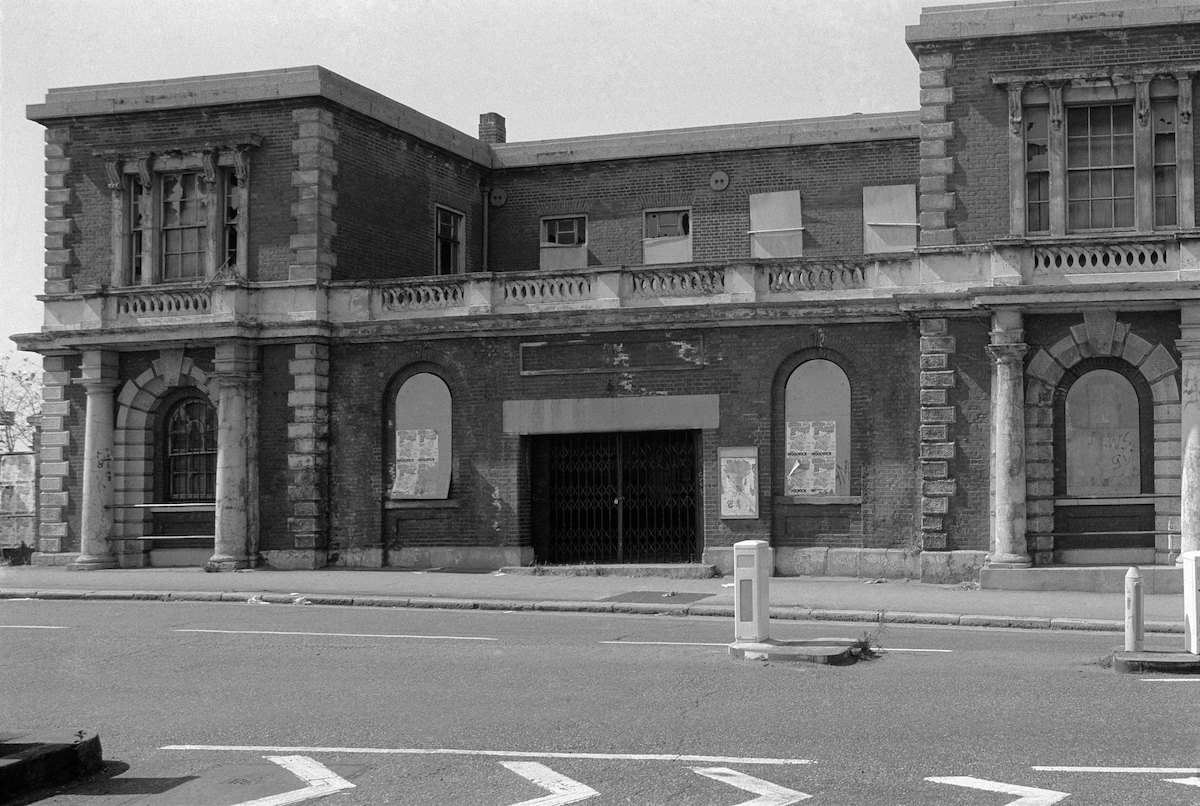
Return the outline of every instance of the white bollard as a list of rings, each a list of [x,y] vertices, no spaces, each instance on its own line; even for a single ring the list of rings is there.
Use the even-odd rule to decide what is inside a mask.
[[[1125,579],[1125,652],[1139,652],[1143,650],[1144,636],[1144,613],[1143,580],[1138,567],[1129,567]]]
[[[1177,561],[1183,568],[1185,651],[1194,654],[1200,654],[1200,620],[1198,620],[1198,598],[1198,586],[1200,586],[1200,551],[1189,551],[1179,555]]]
[[[746,540],[734,544],[734,602],[735,642],[766,642],[769,638],[769,579],[772,571],[771,548],[765,540]]]

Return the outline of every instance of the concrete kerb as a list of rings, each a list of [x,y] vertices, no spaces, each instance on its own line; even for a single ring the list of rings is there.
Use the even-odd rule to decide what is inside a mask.
[[[296,604],[434,609],[509,611],[691,616],[725,618],[733,617],[733,606],[716,604],[659,604],[589,601],[478,600],[434,597],[402,597],[371,595],[291,594],[243,592],[103,590],[99,591],[0,589],[0,599],[84,600],[99,601],[225,602],[282,605]],[[794,606],[780,606],[770,608],[770,619],[782,621],[826,621],[856,623],[913,624],[991,628],[1046,629],[1119,632],[1123,629],[1123,622],[1112,620],[874,610],[843,610]],[[1146,633],[1183,633],[1182,622],[1155,622],[1145,623]]]

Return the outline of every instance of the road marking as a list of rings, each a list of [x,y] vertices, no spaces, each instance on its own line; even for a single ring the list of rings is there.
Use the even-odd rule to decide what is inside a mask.
[[[661,646],[686,646],[709,647],[728,647],[729,643],[674,642],[666,641],[638,641],[615,640],[611,641],[600,641],[601,644],[640,645]]]
[[[692,767],[693,772],[761,796],[735,806],[787,806],[812,797],[811,795],[788,788],[724,767],[702,768]]]
[[[192,633],[236,634],[293,636],[372,638],[420,639],[441,640],[480,641],[498,641],[498,638],[484,637],[437,635],[395,634],[371,634],[283,631],[247,630],[195,629],[174,629],[173,632]]]
[[[49,630],[66,629],[66,626],[35,625],[0,625],[0,628],[7,629],[45,629]]]
[[[268,760],[283,767],[307,783],[300,789],[236,804],[233,806],[283,806],[308,800],[350,788],[355,788],[354,784],[339,776],[320,763],[310,758],[297,756],[263,756]]]
[[[509,761],[500,764],[550,792],[550,795],[524,801],[512,806],[561,806],[583,800],[599,794],[596,790],[565,776],[537,762],[529,762]]]
[[[1196,787],[1200,787],[1200,777],[1191,777],[1187,778],[1169,779],[1164,779],[1165,781],[1177,783]]]
[[[881,647],[871,647],[874,651],[887,653],[892,652],[925,653],[951,653],[955,650],[943,649],[907,648]]]
[[[308,755],[329,753],[391,755],[445,755],[523,758],[540,758],[686,762],[705,763],[781,765],[809,765],[817,762],[807,759],[713,756],[674,754],[638,754],[480,750],[437,748],[304,747],[196,745],[181,744],[161,746],[161,750],[237,751],[259,753],[300,753]]]
[[[966,776],[953,776],[951,777],[931,777],[924,779],[932,782],[1020,796],[1017,800],[1011,801],[1005,806],[1049,806],[1069,796],[1070,793],[998,782]]]
[[[1194,683],[1200,683],[1200,678],[1145,678],[1140,680],[1140,682],[1171,682]]]
[[[1193,775],[1200,774],[1200,768],[1134,767],[1072,766],[1034,766],[1030,768],[1035,771],[1056,772],[1118,773],[1181,775]]]

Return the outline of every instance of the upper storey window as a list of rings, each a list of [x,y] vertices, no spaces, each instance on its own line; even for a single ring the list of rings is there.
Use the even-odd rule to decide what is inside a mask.
[[[190,150],[187,143],[164,147],[162,155],[138,146],[97,147],[95,153],[105,159],[109,185],[114,197],[112,286],[209,281],[219,276],[246,277],[247,253],[248,148],[257,144],[257,138],[248,138],[231,145],[215,146],[206,143],[202,149]]]
[[[436,210],[436,244],[435,267],[437,275],[449,275],[463,273],[465,256],[463,247],[464,215],[451,209],[438,206]]]
[[[1191,226],[1194,219],[1191,161],[1180,161],[1176,143],[1189,142],[1191,123],[1191,75],[1177,75],[1169,78],[1142,76],[1092,81],[1077,77],[1042,82],[1016,81],[1011,77],[996,77],[1009,91],[1012,181],[1012,234],[1059,236],[1107,231],[1145,232]]]
[[[688,262],[692,261],[691,216],[691,209],[660,209],[644,211],[643,263],[647,265],[657,264]]]
[[[541,224],[540,269],[547,270],[582,268],[588,265],[587,224],[585,216],[543,218]]]

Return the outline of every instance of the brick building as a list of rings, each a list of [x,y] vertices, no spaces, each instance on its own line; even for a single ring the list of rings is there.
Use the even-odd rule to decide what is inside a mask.
[[[920,66],[920,110],[507,144],[500,115],[483,114],[477,140],[318,67],[169,81],[52,90],[27,113],[46,127],[46,325],[15,340],[45,358],[37,562],[88,568],[153,564],[490,568],[530,563],[704,561],[728,570],[735,541],[769,539],[779,573],[966,578],[980,567],[1172,563],[1181,549],[1200,549],[1200,230],[1195,229],[1193,75],[1200,70],[1200,6],[1178,3],[1020,1],[927,9],[905,37]]]

